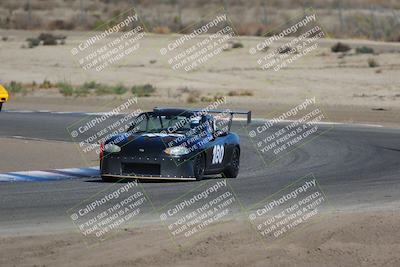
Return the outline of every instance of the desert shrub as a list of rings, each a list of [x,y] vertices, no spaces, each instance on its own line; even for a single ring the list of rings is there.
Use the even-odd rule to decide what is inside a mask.
[[[54,38],[52,34],[48,33],[43,33],[43,32],[39,34],[38,39],[40,39],[42,41],[48,38]]]
[[[361,54],[372,54],[374,53],[374,49],[369,47],[363,46],[361,47],[357,47],[356,49],[356,53]]]
[[[181,87],[177,89],[178,92],[182,94],[186,93],[190,93],[191,90],[186,86],[185,87]]]
[[[53,85],[49,80],[45,79],[43,81],[39,86],[41,88],[48,89],[53,87]]]
[[[60,40],[64,40],[65,43],[66,36],[59,35],[59,36],[54,35],[49,33],[41,33],[37,38],[43,42],[43,45],[57,45],[58,42],[56,41]]]
[[[72,85],[66,82],[60,82],[56,84],[59,89],[59,92],[64,96],[69,97],[67,96],[72,96],[74,93],[74,89]]]
[[[43,32],[39,34],[38,39],[42,41],[44,41],[46,39],[51,39],[51,38],[55,39],[55,36],[53,34],[47,33],[43,33]]]
[[[29,48],[33,48],[39,45],[40,43],[40,39],[36,38],[27,38],[26,41],[28,42],[28,46]]]
[[[88,81],[90,82],[86,82],[79,87],[74,89],[73,93],[77,96],[86,96],[92,92],[93,90],[96,95],[107,95],[114,94],[121,95],[127,92],[128,88],[121,84],[110,86],[92,81]]]
[[[252,96],[255,94],[252,91],[248,90],[233,90],[228,92],[228,96]]]
[[[220,93],[216,93],[213,97],[213,101],[217,101],[223,99],[224,98],[224,94]]]
[[[7,90],[11,93],[21,93],[23,90],[22,84],[20,82],[12,81],[11,81],[7,87]]]
[[[90,90],[94,90],[96,95],[101,95],[116,94],[121,95],[127,92],[128,90],[123,84],[119,84],[114,86],[109,86],[102,84],[94,82],[96,81],[91,81],[89,82],[85,82],[81,87],[82,91],[85,92],[90,93]]]
[[[200,92],[196,90],[191,90],[189,93],[186,101],[188,102],[186,103],[195,103],[199,102],[200,96]]]
[[[244,90],[241,95],[244,96],[253,96],[254,94],[252,91],[248,90]]]
[[[187,99],[187,103],[195,103],[199,102],[199,98],[194,95],[190,94]]]
[[[98,95],[102,95],[113,94],[114,92],[112,87],[107,86],[103,85],[100,85],[95,88],[95,93]]]
[[[59,40],[60,44],[65,44],[65,42],[66,36],[60,35],[55,35],[48,33],[42,33],[36,38],[27,38],[26,41],[28,42],[28,46],[29,48],[33,48],[40,45],[41,41],[43,45],[57,45]]]
[[[97,30],[102,31],[100,30],[105,30],[107,27],[106,21],[99,19],[100,20],[96,20],[93,25],[93,29],[91,30]]]
[[[50,37],[43,40],[43,45],[47,46],[52,45],[57,45],[57,39]]]
[[[292,48],[286,45],[278,48],[278,53],[281,54],[286,54],[292,52]]]
[[[232,42],[232,47],[233,49],[238,48],[243,48],[244,47],[242,43],[240,42],[234,42],[233,44]]]
[[[73,93],[78,97],[86,97],[89,93],[90,95],[90,89],[86,88],[82,86],[79,87],[75,89],[74,89]]]
[[[217,101],[225,97],[224,96],[222,93],[217,93],[213,95],[204,96],[203,95],[200,99],[201,102],[208,102]]]
[[[131,88],[131,90],[132,94],[136,95],[139,97],[148,97],[152,95],[156,90],[156,88],[150,84],[147,84],[143,85],[136,85]]]
[[[94,82],[96,81],[89,81],[91,82],[86,82],[80,87],[87,89],[94,89],[102,85],[99,85],[101,84]]]
[[[331,47],[331,51],[335,53],[342,52],[347,52],[351,50],[350,46],[347,45],[340,42],[337,43]]]
[[[231,91],[229,91],[228,94],[228,96],[236,96],[240,95],[239,91],[235,90]]]
[[[263,36],[266,30],[266,28],[264,27],[259,27],[255,33],[255,36]]]
[[[371,68],[374,68],[379,66],[379,64],[375,59],[371,58],[370,57],[367,61],[368,62],[368,66]]]
[[[200,99],[201,102],[209,102],[213,101],[213,98],[209,96],[202,96]]]
[[[124,85],[120,84],[118,85],[117,85],[113,87],[112,86],[112,90],[115,94],[120,95],[121,95],[127,92],[128,90]]]

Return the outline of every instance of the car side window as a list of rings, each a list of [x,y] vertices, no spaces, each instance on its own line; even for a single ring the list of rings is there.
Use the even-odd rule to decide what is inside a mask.
[[[157,116],[151,116],[150,118],[149,116],[147,127],[147,131],[150,131],[157,130],[157,131],[162,128],[161,122],[159,117]]]

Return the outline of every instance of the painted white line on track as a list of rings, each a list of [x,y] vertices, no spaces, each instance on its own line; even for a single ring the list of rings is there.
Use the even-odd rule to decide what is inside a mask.
[[[49,141],[53,142],[66,143],[72,143],[69,141],[54,140],[48,139],[44,139],[32,137],[16,136],[1,136],[1,138],[10,138],[23,140],[34,141],[48,142]]]
[[[12,113],[34,113],[39,111],[27,110],[4,110],[1,112]]]
[[[70,179],[77,178],[82,178],[99,177],[99,167],[88,167],[86,168],[77,168],[55,169],[51,170],[31,171],[10,172],[4,173],[0,173],[0,182],[30,181],[50,181]]]
[[[24,179],[20,177],[7,174],[0,174],[0,182],[10,182],[23,181]]]

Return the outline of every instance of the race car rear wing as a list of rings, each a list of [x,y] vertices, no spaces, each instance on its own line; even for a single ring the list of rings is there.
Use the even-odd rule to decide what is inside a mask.
[[[229,113],[233,118],[233,115],[237,114],[242,115],[246,115],[247,119],[247,124],[250,124],[251,122],[251,111],[239,110],[233,110],[227,109],[223,110],[224,109],[220,110],[206,110],[207,113]],[[204,110],[193,110],[199,112]]]
[[[226,113],[231,115],[231,118],[233,118],[233,115],[237,114],[242,115],[246,115],[247,119],[247,124],[250,124],[251,122],[251,110],[240,110],[222,109],[186,109],[170,107],[155,107],[154,110],[164,110],[162,111],[169,110],[174,110],[179,112],[183,112],[187,111],[191,112],[206,113],[204,114],[211,113]]]
[[[226,108],[228,109],[185,109],[185,110],[193,112],[204,113],[215,113],[213,114],[220,113],[227,113],[231,115],[231,117],[236,114],[242,115],[246,115],[247,119],[247,124],[250,124],[251,122],[251,111],[239,110],[233,110]],[[153,109],[156,110],[172,110],[170,109],[182,110],[182,108],[162,107],[157,107]]]

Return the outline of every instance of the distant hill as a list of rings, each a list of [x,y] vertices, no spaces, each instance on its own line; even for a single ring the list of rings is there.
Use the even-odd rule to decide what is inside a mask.
[[[224,7],[240,35],[262,35],[267,32],[274,31],[277,27],[289,21],[292,17],[302,13],[304,9],[311,7],[316,11],[320,22],[331,36],[336,37],[361,38],[390,41],[400,41],[400,1],[394,0],[300,0],[197,0],[75,0],[0,0],[0,28],[12,29],[69,30],[92,30],[124,11],[134,7],[144,22],[149,31],[160,33],[181,32],[185,27],[198,21],[202,17],[213,13]]]

